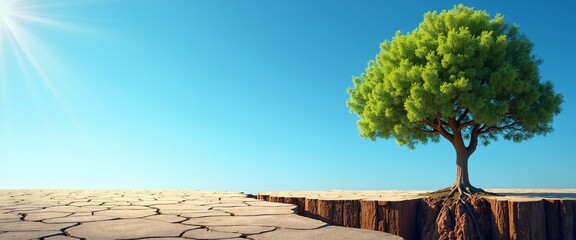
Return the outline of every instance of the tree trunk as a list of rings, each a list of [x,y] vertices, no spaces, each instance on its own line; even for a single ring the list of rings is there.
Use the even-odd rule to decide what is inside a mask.
[[[455,186],[462,189],[463,190],[471,186],[469,179],[468,166],[469,155],[466,149],[462,149],[457,149],[456,170],[456,182]]]
[[[437,131],[444,137],[451,142],[456,152],[456,183],[450,187],[439,190],[431,193],[431,195],[440,194],[448,198],[454,197],[454,194],[459,193],[459,199],[461,200],[468,197],[472,197],[473,194],[479,193],[492,194],[484,191],[483,189],[472,186],[469,179],[468,165],[469,157],[475,152],[478,142],[478,138],[480,131],[480,125],[473,122],[467,122],[461,125],[460,121],[452,117],[445,123],[438,119]],[[462,128],[473,126],[470,133],[468,146],[464,143],[464,139],[462,133]],[[447,125],[451,131],[447,131],[443,126]]]
[[[453,134],[452,143],[454,148],[456,152],[456,181],[454,187],[458,192],[462,193],[463,191],[470,193],[476,189],[471,185],[469,180],[468,165],[468,161],[471,154],[475,151],[477,143],[477,134],[475,133],[476,127],[474,128],[473,132],[470,137],[470,143],[468,147],[465,145],[461,130],[457,124],[455,119],[450,119],[450,123]]]

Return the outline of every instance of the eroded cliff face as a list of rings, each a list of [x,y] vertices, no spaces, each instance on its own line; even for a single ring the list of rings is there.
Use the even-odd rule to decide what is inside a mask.
[[[463,203],[452,200],[440,200],[427,198],[420,201],[417,219],[418,227],[419,239],[507,239],[507,237],[502,237],[498,234],[492,234],[492,218],[489,203],[484,199],[473,199],[468,203]],[[498,229],[498,222],[495,229]]]
[[[410,199],[398,199],[390,201],[363,199],[329,199],[285,196],[281,197],[262,194],[257,197],[267,201],[289,203],[297,205],[299,214],[324,221],[335,225],[382,231],[398,235],[406,239],[546,239],[576,239],[576,200],[568,199],[564,200],[544,199],[519,199],[509,200],[501,198],[475,198],[466,203],[459,202],[454,200],[444,200],[428,198]]]

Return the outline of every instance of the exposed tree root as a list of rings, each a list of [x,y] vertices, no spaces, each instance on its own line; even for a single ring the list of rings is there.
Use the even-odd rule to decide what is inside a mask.
[[[471,198],[478,196],[501,196],[495,193],[489,192],[482,189],[471,186],[466,186],[462,184],[454,184],[452,186],[435,191],[421,194],[422,196],[426,196],[434,198],[445,199],[450,199],[461,200],[465,202]]]
[[[469,202],[466,202],[460,199],[459,202],[460,200],[462,205],[463,203],[464,208],[466,211],[466,213],[470,216],[474,227],[474,231],[476,235],[479,239],[484,240],[485,238],[482,234],[479,229],[479,225],[477,219],[477,218],[474,213],[472,208],[470,207]]]
[[[464,214],[469,216],[471,221],[472,226],[472,231],[474,231],[475,235],[474,239],[480,239],[482,240],[487,238],[480,232],[480,227],[472,206],[471,199],[483,196],[501,196],[494,193],[488,192],[480,188],[477,188],[470,185],[466,186],[463,184],[454,184],[452,186],[435,191],[422,194],[424,196],[450,201],[450,209],[456,216],[456,208],[459,208],[464,211],[463,215]]]

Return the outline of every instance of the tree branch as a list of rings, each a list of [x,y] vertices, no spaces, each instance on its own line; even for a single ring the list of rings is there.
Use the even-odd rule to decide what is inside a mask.
[[[452,143],[453,143],[454,139],[454,135],[449,133],[441,124],[437,129],[440,134],[441,135]]]
[[[465,118],[468,114],[469,112],[470,111],[466,108],[462,114],[457,120],[457,123],[460,124]]]
[[[458,127],[458,131],[459,131],[466,127],[473,125],[477,124],[476,123],[474,120],[470,120],[472,121],[469,121],[459,125]]]
[[[473,130],[472,130],[469,143],[467,149],[469,155],[470,155],[475,151],[478,144],[478,137],[480,133],[480,124],[474,124]]]
[[[436,125],[429,120],[427,119],[425,119],[421,122],[424,122],[422,123],[434,129],[436,129],[437,125]]]
[[[482,127],[481,125],[479,129],[481,133],[483,131],[488,127],[486,125],[482,124]]]
[[[516,122],[510,123],[510,124],[498,127],[497,126],[489,127],[488,127],[483,130],[479,132],[481,134],[495,131],[499,131],[504,130],[510,128],[511,128],[515,125],[519,124],[519,121],[514,121]],[[522,129],[512,128],[515,130],[520,130]]]
[[[449,124],[441,120],[438,114],[435,115],[436,121],[437,122],[433,122],[428,119],[426,119],[422,120],[422,123],[427,126],[428,126],[433,129],[432,131],[428,130],[421,129],[415,128],[417,131],[425,133],[437,133],[439,134],[451,142],[453,142],[453,134],[450,133],[443,127],[448,125]]]
[[[449,126],[449,123],[442,120],[441,119],[439,115],[440,114],[436,114],[435,116],[437,121],[438,121],[438,125],[439,127],[442,126]]]
[[[438,133],[438,131],[434,129],[435,130],[429,130],[417,128],[416,127],[413,129],[419,132],[427,134],[431,134]]]

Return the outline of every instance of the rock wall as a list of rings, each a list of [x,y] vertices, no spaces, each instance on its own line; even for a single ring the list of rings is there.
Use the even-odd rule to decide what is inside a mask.
[[[560,239],[570,240],[576,239],[576,200],[536,199],[522,199],[508,200],[500,198],[476,198],[465,204],[451,200],[442,200],[429,198],[407,199],[388,201],[364,199],[339,199],[281,196],[275,196],[260,194],[256,198],[267,201],[294,204],[298,206],[298,214],[321,220],[334,225],[382,231],[397,235],[409,240],[416,239],[545,239],[553,240]]]

